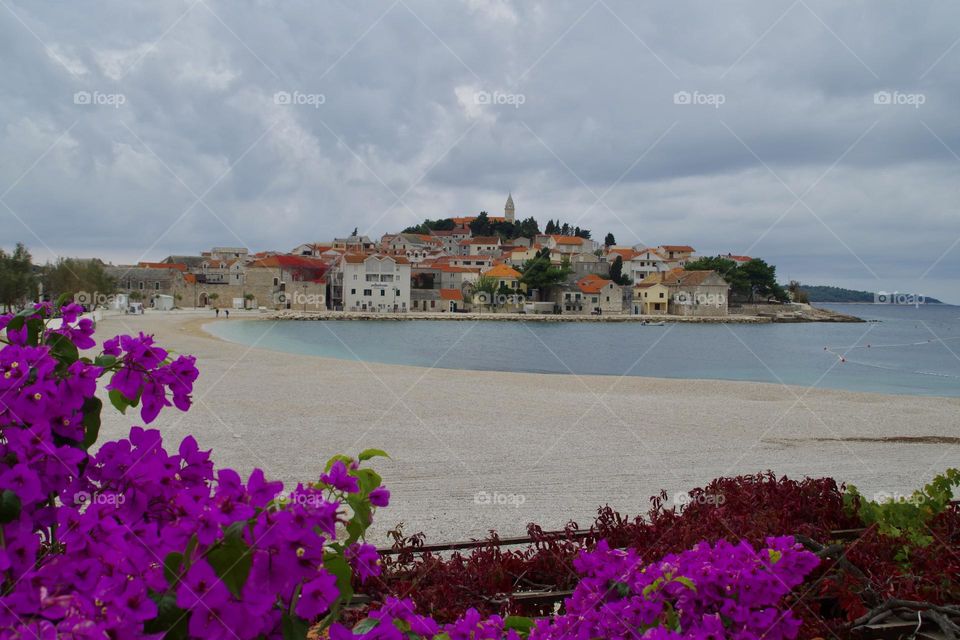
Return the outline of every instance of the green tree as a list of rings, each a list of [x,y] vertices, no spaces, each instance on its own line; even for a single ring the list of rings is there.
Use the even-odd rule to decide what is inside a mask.
[[[700,258],[686,265],[685,270],[713,270],[720,274],[731,286],[733,297],[751,302],[773,299],[784,302],[790,299],[786,291],[776,280],[776,268],[761,259],[753,259],[743,264],[739,265],[734,261],[722,256]]]
[[[401,233],[407,233],[428,234],[433,230],[450,230],[454,229],[456,225],[451,218],[446,218],[437,220],[425,219],[424,222],[418,225],[405,228]]]
[[[542,290],[549,289],[564,281],[573,271],[566,256],[560,266],[554,265],[551,261],[549,248],[543,248],[531,259],[525,262],[521,270],[522,275],[520,282],[526,286],[527,292],[535,289]]]
[[[621,255],[617,255],[610,267],[609,272],[609,279],[618,285],[625,286],[632,284],[631,278],[623,273],[623,259]]]
[[[613,233],[607,233],[605,237],[604,244],[607,247],[614,246],[616,243],[615,238]]]
[[[489,236],[492,232],[492,228],[490,223],[488,214],[483,210],[469,225],[469,227],[473,236]]]
[[[479,304],[491,304],[495,302],[498,285],[498,281],[494,277],[481,275],[474,283],[473,288],[473,301]]]
[[[529,216],[520,223],[519,235],[524,237],[533,238],[540,233],[539,225],[535,218]]]
[[[789,297],[785,289],[776,280],[776,267],[767,263],[761,259],[755,258],[737,268],[737,271],[744,277],[750,288],[750,301],[759,299],[766,300],[773,298],[781,302],[789,301]]]
[[[702,257],[687,264],[685,270],[712,270],[717,272],[731,283],[737,268],[737,263],[730,259],[719,256],[714,257]]]
[[[802,287],[801,283],[796,280],[791,280],[787,287],[791,300],[798,303],[809,303],[809,297],[806,291]]]
[[[83,292],[92,295],[109,295],[116,292],[117,284],[115,280],[106,273],[103,263],[98,259],[59,258],[55,264],[45,266],[42,276],[45,295],[49,295],[50,299],[54,300],[64,294],[74,296],[78,293]]]
[[[6,310],[21,306],[36,296],[36,279],[30,253],[22,243],[17,243],[13,252],[8,254],[0,248],[0,304]]]

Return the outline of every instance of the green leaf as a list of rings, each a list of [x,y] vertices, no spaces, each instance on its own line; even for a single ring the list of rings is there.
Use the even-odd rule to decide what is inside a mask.
[[[326,553],[324,556],[323,565],[326,570],[336,577],[337,581],[337,586],[340,593],[339,599],[342,601],[348,601],[353,596],[352,579],[352,570],[349,564],[345,558],[341,553]]]
[[[249,575],[252,563],[252,557],[249,547],[241,538],[242,529],[247,524],[244,520],[231,525],[225,531],[225,537],[214,546],[206,555],[206,559],[224,584],[235,596],[239,598]]]
[[[168,584],[172,587],[175,585],[179,578],[184,557],[182,553],[176,552],[170,552],[164,560],[164,576]]]
[[[362,635],[367,633],[374,629],[380,622],[380,620],[375,618],[365,618],[357,623],[353,628],[352,631],[355,635]]]
[[[653,582],[645,587],[642,591],[642,596],[646,597],[661,587],[659,586],[664,582],[664,578],[661,576]]]
[[[363,492],[368,494],[382,484],[382,477],[372,469],[364,468],[352,472],[352,475],[358,478],[359,484]]]
[[[18,495],[11,490],[5,488],[0,495],[0,524],[4,524],[9,523],[19,518],[22,508],[22,504]]]
[[[511,629],[521,634],[527,634],[534,628],[534,622],[531,618],[520,616],[507,616],[504,621],[504,629]]]
[[[85,400],[82,408],[83,418],[82,423],[84,427],[84,436],[83,445],[84,449],[89,449],[96,441],[98,437],[101,424],[101,418],[102,402],[99,398],[91,397]]]
[[[337,454],[330,458],[327,462],[325,466],[325,471],[329,471],[332,467],[335,462],[340,461],[344,462],[345,465],[349,466],[354,460],[348,456],[341,454]]]
[[[696,592],[696,586],[692,580],[684,576],[678,576],[672,580],[683,585],[692,591]]]
[[[133,404],[119,391],[115,389],[108,391],[108,395],[112,405],[123,414],[125,414],[126,409]]]
[[[372,522],[372,512],[369,500],[357,494],[353,494],[347,497],[347,502],[354,513],[347,525],[346,529],[348,534],[346,542],[348,545],[363,537],[367,529]]]
[[[389,459],[390,457],[384,450],[371,448],[363,451],[359,454],[358,458],[361,462],[369,460],[375,457],[384,457]]]
[[[282,636],[284,640],[305,640],[309,631],[309,623],[296,615],[291,615],[288,611],[283,611],[281,622]]]
[[[40,318],[30,318],[26,320],[27,332],[27,345],[38,345],[44,329],[44,321]]]
[[[198,545],[198,538],[196,534],[193,534],[187,544],[186,548],[183,555],[184,562],[186,568],[189,568],[192,563],[193,554],[196,549]]]
[[[96,366],[106,369],[112,367],[117,363],[118,359],[116,356],[105,354],[101,354],[96,357],[93,362]]]
[[[157,617],[144,623],[144,632],[148,634],[156,634],[165,633],[164,640],[185,640],[189,637],[188,628],[190,613],[176,606],[176,596],[168,593],[163,595],[151,594],[151,598],[156,602],[158,609]]]
[[[50,348],[51,354],[63,363],[71,364],[79,359],[79,352],[76,346],[66,337],[60,334],[50,334],[46,340],[47,344]]]

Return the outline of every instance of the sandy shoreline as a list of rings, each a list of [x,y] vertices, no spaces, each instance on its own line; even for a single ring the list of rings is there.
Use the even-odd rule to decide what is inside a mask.
[[[864,492],[908,492],[948,466],[960,466],[960,448],[951,440],[960,434],[960,399],[883,395],[744,382],[467,371],[355,362],[277,352],[226,342],[202,330],[205,323],[228,321],[197,313],[148,314],[141,316],[111,316],[99,322],[100,338],[136,330],[155,334],[160,345],[197,356],[202,377],[197,381],[195,406],[187,415],[170,410],[155,423],[171,446],[193,433],[204,448],[213,448],[215,460],[245,473],[257,466],[288,484],[315,478],[329,455],[375,447],[388,450],[393,458],[375,464],[394,494],[393,505],[381,513],[373,542],[384,543],[383,533],[400,521],[408,532],[424,531],[435,542],[482,535],[491,527],[506,535],[521,533],[529,521],[554,529],[570,519],[588,525],[597,507],[607,502],[622,512],[646,511],[649,497],[664,488],[671,496],[723,475],[771,470],[791,476],[830,475],[856,484]],[[106,412],[102,437],[124,436],[135,417]],[[264,322],[265,335],[276,324]]]

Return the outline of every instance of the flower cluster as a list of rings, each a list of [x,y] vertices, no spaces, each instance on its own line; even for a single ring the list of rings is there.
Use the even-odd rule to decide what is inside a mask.
[[[412,601],[387,599],[385,606],[350,630],[335,624],[330,633],[332,640],[399,640],[403,638],[500,639],[513,640],[524,635],[531,640],[566,640],[577,638],[676,640],[717,638],[744,639],[767,638],[774,640],[795,638],[801,622],[780,607],[781,600],[817,566],[819,559],[796,543],[792,537],[768,538],[766,548],[757,551],[747,543],[732,544],[722,539],[714,545],[704,542],[687,551],[666,556],[658,562],[645,565],[634,550],[613,550],[602,540],[593,551],[583,552],[574,563],[581,579],[572,596],[565,601],[565,613],[533,622],[527,619],[491,617],[484,619],[473,609],[453,623],[443,627],[415,613]]]
[[[0,329],[5,329],[0,365],[0,638],[118,638],[153,637],[236,638],[278,637],[287,632],[304,638],[308,627],[349,600],[352,578],[364,580],[380,573],[375,549],[362,540],[377,506],[387,506],[390,497],[377,474],[360,463],[385,453],[370,449],[355,459],[337,456],[316,483],[297,486],[288,499],[280,482],[269,482],[258,469],[245,481],[232,469],[217,469],[191,436],[185,439],[174,454],[164,449],[159,431],[133,427],[127,439],[104,443],[94,456],[86,451],[96,439],[102,403],[95,397],[98,379],[108,375],[111,404],[122,410],[140,404],[144,423],[152,422],[166,405],[187,411],[197,371],[192,357],[172,358],[147,335],[121,336],[106,341],[97,358],[80,357],[80,350],[94,347],[92,324],[73,304],[58,309],[44,303],[16,315],[0,316]]]
[[[141,333],[137,336],[119,336],[104,342],[103,349],[105,356],[122,362],[123,366],[112,377],[106,388],[112,392],[111,398],[115,403],[135,404],[138,400],[142,402],[141,417],[145,423],[152,422],[164,407],[172,405],[166,396],[169,390],[174,405],[183,412],[190,409],[193,384],[198,374],[193,356],[180,356],[172,361],[168,360],[168,352],[154,344],[153,337]]]

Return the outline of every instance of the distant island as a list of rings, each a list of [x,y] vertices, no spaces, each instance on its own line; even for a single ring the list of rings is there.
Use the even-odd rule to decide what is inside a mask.
[[[811,303],[821,302],[832,303],[871,303],[875,302],[875,293],[870,291],[865,291],[848,289],[832,286],[819,286],[801,285],[802,290],[806,293],[808,298]],[[942,304],[942,301],[931,297],[925,297],[925,303]]]

